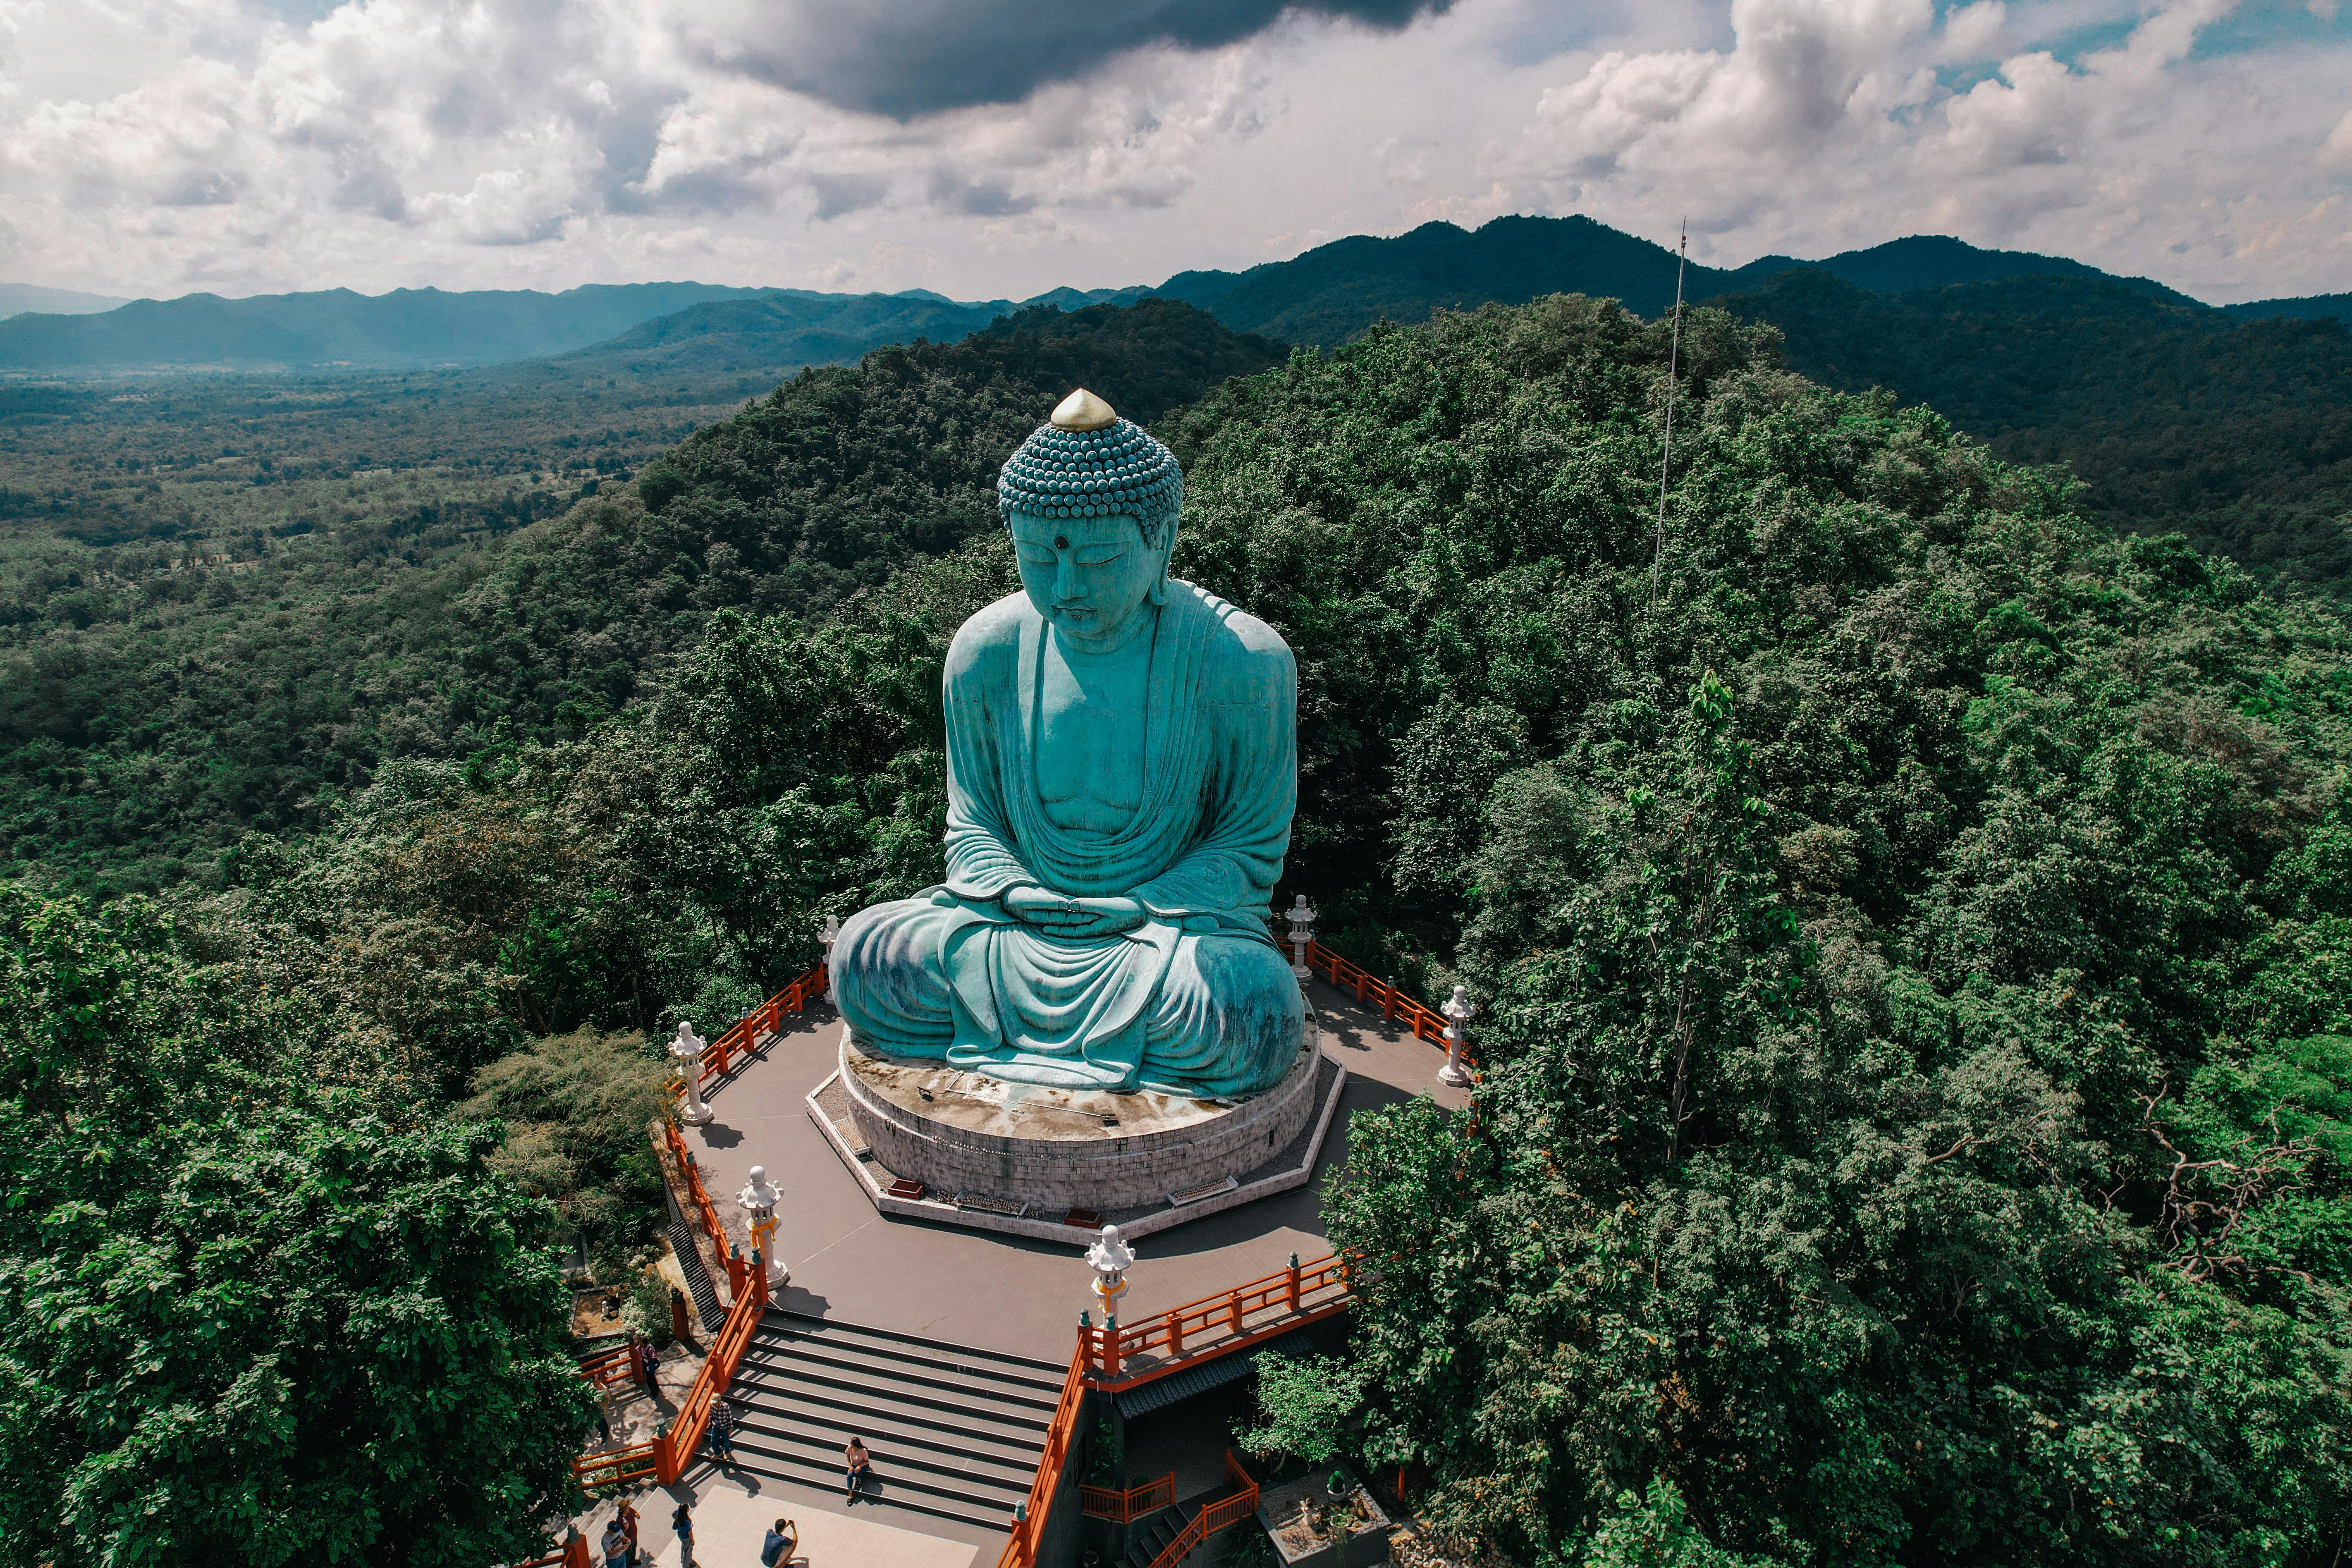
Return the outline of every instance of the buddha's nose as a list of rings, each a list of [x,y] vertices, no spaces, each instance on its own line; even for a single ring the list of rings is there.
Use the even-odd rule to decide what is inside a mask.
[[[1063,552],[1058,554],[1055,588],[1056,600],[1068,601],[1078,597],[1078,586],[1073,552]]]

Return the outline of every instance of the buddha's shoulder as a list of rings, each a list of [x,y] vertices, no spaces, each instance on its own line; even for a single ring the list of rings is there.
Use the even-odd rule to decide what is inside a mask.
[[[1189,595],[1215,625],[1216,632],[1207,640],[1210,657],[1244,666],[1255,666],[1271,669],[1286,669],[1292,667],[1293,656],[1285,639],[1269,625],[1216,595],[1188,582],[1177,580],[1171,585]]]
[[[1004,660],[1017,659],[1019,639],[1024,621],[1037,618],[1025,592],[1015,592],[972,614],[959,628],[951,639],[945,667],[950,677]]]

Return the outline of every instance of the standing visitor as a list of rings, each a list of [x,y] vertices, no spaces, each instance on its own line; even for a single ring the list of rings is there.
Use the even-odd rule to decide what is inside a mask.
[[[863,1480],[871,1471],[871,1458],[859,1437],[853,1436],[844,1451],[846,1469],[845,1479],[845,1493],[849,1501],[853,1503]]]
[[[601,1546],[606,1568],[626,1568],[629,1557],[629,1541],[619,1521],[616,1518],[608,1523],[602,1536]]]
[[[639,1533],[639,1516],[632,1499],[625,1495],[619,1502],[616,1518],[625,1533],[627,1543],[627,1561],[633,1568],[640,1562],[638,1546]]]
[[[708,1427],[710,1450],[715,1458],[723,1464],[732,1462],[732,1434],[736,1422],[736,1414],[730,1402],[721,1396],[714,1402]]]
[[[637,1353],[646,1385],[649,1393],[658,1394],[657,1377],[660,1357],[649,1340],[639,1339],[637,1342]]]
[[[787,1568],[797,1547],[796,1525],[790,1519],[779,1518],[763,1540],[760,1559],[761,1568]]]
[[[692,1521],[688,1504],[681,1502],[673,1512],[672,1524],[679,1543],[679,1568],[694,1568],[692,1532]]]

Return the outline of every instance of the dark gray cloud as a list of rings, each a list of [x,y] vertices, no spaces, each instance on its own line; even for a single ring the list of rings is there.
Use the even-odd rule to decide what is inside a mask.
[[[876,5],[796,5],[780,27],[773,14],[755,11],[768,25],[764,37],[733,38],[710,59],[838,107],[908,119],[945,110],[1019,100],[1042,84],[1079,77],[1115,56],[1152,44],[1208,50],[1262,32],[1287,13],[1346,20],[1382,32],[1401,29],[1419,17],[1448,12],[1454,0],[1102,0],[1090,5],[1045,5],[1030,0],[881,0]]]

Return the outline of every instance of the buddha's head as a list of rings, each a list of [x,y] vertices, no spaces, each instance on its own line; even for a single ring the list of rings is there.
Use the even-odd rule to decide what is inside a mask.
[[[1170,450],[1083,388],[1071,394],[1007,461],[998,478],[998,505],[1013,538],[1024,586],[1036,610],[1063,634],[1084,643],[1114,647],[1123,642],[1148,605],[1165,603],[1167,568],[1181,503],[1181,472]]]

